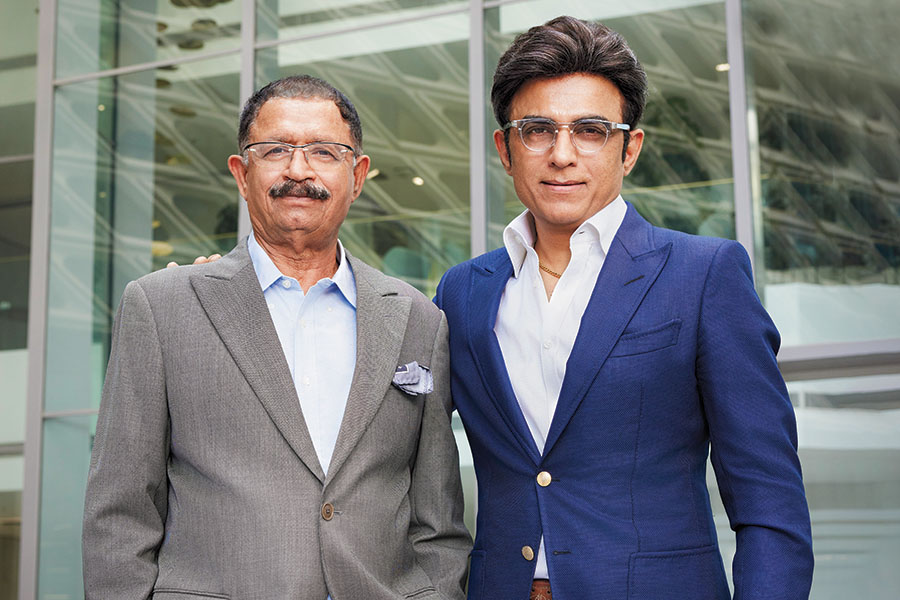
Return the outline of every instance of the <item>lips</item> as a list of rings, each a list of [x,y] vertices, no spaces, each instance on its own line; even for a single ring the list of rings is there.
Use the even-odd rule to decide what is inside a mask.
[[[584,182],[578,181],[565,181],[548,180],[540,182],[544,185],[552,189],[563,191],[577,188],[582,185],[584,185]]]

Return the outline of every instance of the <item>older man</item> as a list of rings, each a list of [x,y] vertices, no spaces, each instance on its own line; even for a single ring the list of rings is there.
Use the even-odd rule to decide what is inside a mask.
[[[603,26],[563,16],[520,35],[501,58],[493,82],[492,101],[499,128],[493,135],[498,154],[526,210],[504,230],[504,247],[452,268],[442,280],[436,298],[449,320],[453,397],[469,437],[478,483],[478,522],[468,590],[470,600],[539,600],[723,600],[731,598],[718,548],[706,485],[706,462],[710,453],[724,504],[738,541],[733,567],[734,599],[799,600],[808,597],[812,570],[809,517],[797,454],[794,414],[775,359],[780,337],[756,296],[746,251],[734,241],[696,237],[651,226],[620,195],[623,179],[635,166],[645,135],[637,126],[644,107],[647,82],[643,69],[620,35]]]
[[[439,310],[412,287],[378,272],[348,254],[338,240],[339,229],[364,183],[370,159],[362,153],[360,120],[350,100],[324,81],[302,75],[277,81],[259,90],[243,109],[239,131],[240,154],[229,157],[229,167],[248,206],[253,233],[217,263],[156,272],[127,285],[117,316],[87,489],[83,544],[86,598],[177,600],[206,598],[323,600],[461,598],[471,540],[462,522],[462,502],[457,456],[450,420],[446,322]]]

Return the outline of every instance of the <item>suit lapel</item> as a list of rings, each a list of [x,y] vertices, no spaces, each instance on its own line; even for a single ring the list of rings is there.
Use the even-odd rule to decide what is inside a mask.
[[[357,288],[357,352],[356,367],[340,429],[325,484],[332,480],[359,441],[384,399],[398,363],[411,307],[411,298],[399,294],[400,287],[393,281],[348,253]]]
[[[583,316],[574,345],[566,366],[566,372],[556,410],[549,430],[544,452],[548,453],[577,409],[594,379],[646,294],[657,278],[668,257],[671,243],[655,249],[652,245],[652,227],[630,206],[610,248]]]
[[[204,273],[191,275],[190,280],[201,304],[232,357],[276,426],[299,458],[320,481],[324,481],[324,472],[320,465],[302,413],[291,376],[254,269],[247,250],[245,238],[230,254],[215,263]]]
[[[525,452],[538,464],[540,455],[512,388],[500,346],[494,330],[501,298],[506,285],[513,272],[512,265],[506,252],[498,253],[498,259],[484,266],[473,266],[471,291],[468,301],[469,311],[468,328],[469,348],[488,394],[503,419]]]

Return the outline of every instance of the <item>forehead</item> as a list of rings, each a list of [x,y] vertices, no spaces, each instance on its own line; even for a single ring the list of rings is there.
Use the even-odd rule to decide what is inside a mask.
[[[560,122],[569,122],[585,117],[598,116],[615,121],[622,121],[624,97],[612,82],[602,76],[578,73],[549,79],[533,79],[522,85],[511,100],[509,116],[511,120],[531,116],[548,117]]]
[[[314,141],[335,141],[352,144],[349,125],[344,121],[336,104],[332,101],[319,98],[274,98],[267,101],[260,109],[255,120],[249,130],[251,142],[266,140],[282,141],[296,144]]]

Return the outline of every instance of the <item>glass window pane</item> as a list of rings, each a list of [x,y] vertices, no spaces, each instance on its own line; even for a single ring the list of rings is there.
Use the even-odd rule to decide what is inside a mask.
[[[374,22],[381,22],[399,18],[414,19],[419,15],[425,15],[437,8],[445,9],[455,5],[467,11],[468,3],[457,0],[330,0],[326,2],[311,2],[307,0],[257,0],[257,40],[296,39],[311,35],[317,35],[340,28],[356,28],[365,26]]]
[[[21,504],[23,481],[23,461],[21,455],[0,455],[0,600],[13,600],[18,597],[18,577],[21,529]]]
[[[650,11],[646,3],[613,5],[586,1],[568,3],[562,12],[558,2],[540,0],[503,6],[485,11],[487,90],[499,59],[516,34],[564,13],[580,18],[601,22],[622,34],[648,73],[650,92],[646,109],[639,126],[646,132],[643,148],[634,171],[625,179],[622,194],[653,224],[696,234],[735,238],[724,2],[701,4],[676,0],[654,2]],[[506,224],[524,209],[516,197],[510,180],[496,155],[492,140],[488,140],[489,167],[488,172],[489,247],[502,246],[502,231]],[[488,134],[498,127],[488,106]]]
[[[0,352],[26,348],[27,328],[30,252],[31,247],[32,181],[33,162],[29,155],[27,159],[4,162],[0,158],[0,180],[3,184],[0,188]]]
[[[57,0],[56,77],[61,78],[113,68],[185,57],[207,52],[237,50],[240,42],[241,2],[234,0]]]
[[[444,270],[469,257],[469,196],[467,47],[468,25],[467,15],[451,15],[423,21],[284,45],[260,51],[257,56],[258,86],[288,74],[307,73],[323,78],[345,92],[360,112],[364,134],[364,150],[372,159],[369,178],[341,230],[341,239],[354,254],[390,275],[402,278],[431,296]]]
[[[37,15],[35,2],[7,2],[0,5],[0,123],[0,201],[0,354],[5,350],[25,349],[26,343],[30,250],[35,92]],[[0,398],[0,410],[5,410],[10,403],[24,403],[24,397]]]
[[[784,345],[859,341],[900,337],[897,309],[900,304],[900,64],[893,45],[900,22],[900,4],[874,0],[810,11],[808,3],[798,1],[750,0],[745,2],[745,39],[759,134],[763,248],[757,271],[764,288],[764,301],[782,333]]]
[[[792,382],[788,386],[797,411],[800,454],[811,515],[816,556],[816,570],[811,597],[815,600],[841,600],[853,597],[875,600],[887,600],[895,597],[900,581],[896,565],[900,564],[900,375]]]
[[[43,425],[43,445],[41,475],[38,593],[37,598],[45,599],[56,598],[83,598],[81,546],[81,527],[87,479],[95,430],[96,415],[46,419]]]
[[[18,597],[23,471],[22,446],[25,435],[26,383],[28,362],[27,331],[31,230],[36,74],[37,2],[2,2],[0,6],[0,134],[0,276],[0,600],[11,600]]]
[[[788,390],[796,412],[800,460],[811,517],[815,563],[811,600],[845,600],[850,597],[870,600],[895,599],[900,580],[896,565],[900,563],[900,375],[878,376],[788,382]],[[720,547],[726,565],[730,565],[735,551],[735,537],[720,499],[711,465],[706,473]]]
[[[107,359],[110,328],[125,283],[162,267],[170,260],[188,264],[195,256],[230,250],[236,242],[238,195],[225,161],[234,150],[238,115],[238,57],[228,57],[68,85],[56,91],[52,196],[45,407],[48,411],[97,407]]]

